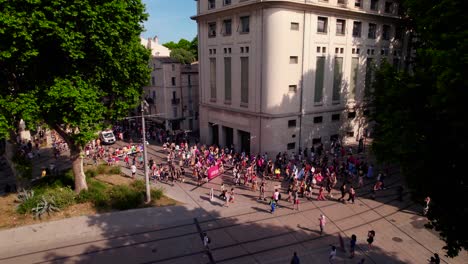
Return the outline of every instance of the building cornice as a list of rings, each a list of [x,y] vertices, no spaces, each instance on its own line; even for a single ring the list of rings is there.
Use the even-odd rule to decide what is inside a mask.
[[[390,14],[373,12],[351,8],[343,6],[333,6],[327,3],[301,2],[290,0],[254,0],[256,1],[243,2],[230,6],[225,6],[208,11],[191,17],[192,20],[200,21],[201,20],[209,20],[221,16],[231,15],[233,12],[242,12],[255,9],[268,8],[285,8],[303,11],[316,11],[336,16],[342,16],[373,19],[387,19],[391,21],[400,20],[399,16]]]
[[[273,118],[277,118],[296,117],[301,116],[301,112],[293,112],[289,113],[273,114],[258,112],[254,112],[246,110],[239,109],[228,107],[210,104],[204,103],[200,103],[200,106],[208,108],[215,110],[220,110],[230,112],[237,114],[248,115],[248,116],[266,118],[272,119]],[[302,116],[315,115],[333,112],[340,112],[348,109],[351,110],[363,107],[357,105],[353,107],[349,106],[342,106],[330,107],[323,109],[318,109],[313,111],[309,111],[302,113]]]

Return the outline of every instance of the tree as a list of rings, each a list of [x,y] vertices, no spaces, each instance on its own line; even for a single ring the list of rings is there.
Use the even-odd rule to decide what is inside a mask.
[[[94,1],[90,0],[72,1],[61,0],[41,1],[0,1],[0,132],[5,136],[22,117],[30,127],[40,122],[44,122],[57,131],[69,145],[75,182],[75,192],[87,189],[81,156],[84,145],[96,136],[97,132],[111,120],[121,117],[136,106],[142,93],[142,88],[149,80],[148,62],[150,53],[140,43],[139,36],[143,29],[142,22],[147,18],[141,0],[116,0]]]
[[[179,61],[180,63],[185,64],[189,64],[195,61],[195,56],[189,51],[181,48],[178,48],[171,50],[170,57],[175,59]]]
[[[171,57],[178,60],[182,63],[190,63],[196,61],[198,58],[198,39],[196,36],[191,42],[185,39],[180,39],[178,43],[176,43],[172,41],[165,43],[162,45],[164,46],[171,50]]]
[[[445,249],[450,257],[457,256],[460,250],[468,250],[466,219],[468,215],[465,194],[468,190],[466,175],[464,168],[464,155],[467,151],[468,123],[465,116],[468,99],[467,70],[468,26],[464,14],[463,1],[419,0],[407,0],[402,3],[408,25],[408,31],[414,32],[415,37],[411,44],[414,52],[408,72],[400,72],[385,63],[376,73],[374,87],[374,101],[375,113],[373,117],[377,124],[373,149],[379,160],[392,160],[400,165],[404,176],[416,199],[421,202],[425,196],[430,196],[432,201],[428,217],[429,221],[428,228],[435,228],[446,243]]]

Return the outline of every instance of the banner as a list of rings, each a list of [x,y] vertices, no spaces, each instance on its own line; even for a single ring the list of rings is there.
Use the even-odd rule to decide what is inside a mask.
[[[220,172],[219,171],[219,166],[213,166],[209,168],[207,172],[208,176],[209,181],[210,180],[218,176]]]

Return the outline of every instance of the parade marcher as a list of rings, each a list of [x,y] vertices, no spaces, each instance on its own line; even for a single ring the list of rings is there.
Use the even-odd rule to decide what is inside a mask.
[[[354,234],[352,234],[350,242],[350,254],[351,252],[350,258],[353,258],[355,255],[355,250],[357,239],[356,235]]]
[[[324,215],[322,214],[321,214],[319,219],[317,220],[319,220],[320,234],[321,235],[322,235],[326,224],[326,219]]]
[[[426,216],[429,210],[429,206],[431,201],[431,198],[428,196],[427,196],[424,201],[423,215]]]
[[[368,239],[367,237],[368,246],[369,250],[371,248],[374,241],[375,236],[375,232],[374,230],[370,230],[369,232],[368,230]]]
[[[350,187],[348,193],[349,193],[349,197],[347,201],[349,202],[351,199],[351,203],[353,203],[354,205],[355,195],[356,193],[353,187]]]

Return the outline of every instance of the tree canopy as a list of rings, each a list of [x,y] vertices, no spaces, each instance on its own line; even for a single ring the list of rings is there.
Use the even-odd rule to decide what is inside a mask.
[[[428,227],[435,228],[446,243],[445,249],[448,256],[454,257],[462,250],[468,249],[466,220],[468,216],[467,198],[465,198],[468,188],[464,165],[468,142],[468,123],[465,116],[468,99],[467,71],[468,27],[462,1],[444,0],[404,0],[403,5],[408,29],[414,36],[411,42],[413,54],[411,58],[409,72],[400,72],[385,63],[376,73],[374,87],[374,99],[375,113],[373,117],[377,123],[373,149],[380,160],[393,160],[399,164],[410,188],[414,191],[414,198],[421,202],[427,195],[432,199],[428,216],[429,222]]]
[[[116,0],[94,1],[90,0],[72,1],[62,0],[40,1],[10,1],[0,0],[0,133],[5,137],[20,119],[24,119],[31,128],[39,122],[44,122],[57,131],[69,145],[74,163],[73,168],[75,176],[75,191],[86,189],[86,182],[82,170],[78,170],[79,155],[84,144],[96,136],[96,132],[107,122],[126,115],[138,102],[142,92],[142,88],[149,81],[149,70],[147,65],[150,53],[140,43],[139,36],[143,29],[142,22],[147,18],[141,0]]]
[[[185,64],[193,62],[197,60],[198,58],[198,39],[196,36],[191,42],[185,39],[180,39],[178,43],[176,43],[172,41],[165,43],[163,45],[171,50],[171,52],[170,56],[175,59],[179,60],[180,62]]]

